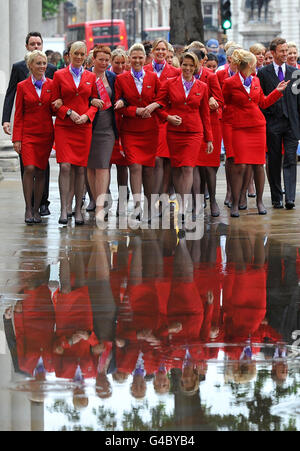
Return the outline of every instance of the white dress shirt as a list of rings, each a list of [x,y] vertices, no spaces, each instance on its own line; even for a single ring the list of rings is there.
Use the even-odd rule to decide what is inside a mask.
[[[143,87],[143,82],[145,75],[144,69],[143,71],[142,69],[143,75],[140,79],[137,79],[134,75],[133,71],[131,68],[131,73],[133,77],[138,91],[140,95],[141,95]]]
[[[278,76],[279,71],[279,67],[281,66],[277,65],[273,60],[273,64],[275,71],[276,75]],[[286,74],[286,65],[285,63],[280,67],[282,67],[284,78]]]
[[[81,79],[83,72],[83,70],[81,70],[81,73],[80,71],[78,78],[76,75],[72,70],[71,68],[71,64],[70,63],[69,68],[70,72],[72,76],[77,89],[78,89],[78,88],[80,84]]]
[[[32,76],[31,75],[32,82],[39,97],[39,98],[41,97],[42,89],[43,88],[39,89],[35,84],[35,83],[37,80]],[[44,77],[43,76],[42,83],[44,84],[46,82],[46,78]]]
[[[184,88],[186,98],[188,97],[190,92],[196,80],[194,76],[193,78],[193,83],[191,87],[191,89],[188,90],[185,85],[184,83],[187,81],[182,77],[183,88]]]

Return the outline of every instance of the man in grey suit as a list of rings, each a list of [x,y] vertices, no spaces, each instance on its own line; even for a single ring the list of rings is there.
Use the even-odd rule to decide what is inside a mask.
[[[267,122],[267,139],[269,180],[273,207],[279,209],[284,208],[283,201],[283,192],[281,182],[282,158],[282,146],[284,146],[283,169],[283,173],[285,188],[285,206],[289,211],[295,207],[297,172],[297,154],[298,142],[300,139],[300,95],[295,92],[294,85],[299,75],[293,73],[298,70],[286,64],[287,59],[288,47],[286,40],[281,38],[277,38],[269,45],[274,58],[274,62],[258,71],[258,76],[265,95],[269,95],[276,87],[280,80],[291,81],[282,98],[274,105],[263,111]]]
[[[13,64],[9,83],[4,101],[2,120],[3,131],[8,135],[11,135],[11,116],[15,98],[18,83],[28,78],[29,74],[29,71],[25,61],[23,60]],[[25,46],[28,52],[36,50],[43,50],[43,40],[41,34],[38,32],[30,32],[26,38],[26,44]],[[41,216],[46,216],[50,214],[48,197],[49,195],[49,164],[46,172],[45,185],[40,211]],[[53,79],[54,74],[57,69],[54,65],[48,64],[45,77]],[[21,157],[20,156],[21,173],[23,176],[23,166]]]

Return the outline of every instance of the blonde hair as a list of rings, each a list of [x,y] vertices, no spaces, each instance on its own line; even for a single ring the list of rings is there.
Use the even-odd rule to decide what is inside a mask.
[[[187,46],[187,48],[188,50],[192,48],[199,49],[200,49],[200,50],[204,48],[206,49],[205,45],[202,42],[198,41],[193,41],[192,43]]]
[[[224,45],[224,49],[226,53],[230,47],[237,45],[234,41],[229,41]]]
[[[185,58],[189,58],[193,60],[195,68],[195,73],[198,73],[200,65],[199,60],[196,54],[192,52],[186,52],[182,54],[180,60],[180,64],[182,64]]]
[[[289,42],[287,43],[288,47],[294,47],[298,48],[297,44],[294,42]]]
[[[234,44],[227,48],[226,55],[227,58],[232,56],[235,50],[241,50],[242,48],[243,47],[237,44]]]
[[[71,46],[70,51],[70,55],[74,53],[78,50],[82,48],[86,49],[85,50],[85,53],[87,53],[87,49],[86,44],[82,41],[78,41],[74,42]]]
[[[169,52],[173,52],[175,55],[175,50],[173,46],[169,43],[168,44],[168,50]]]
[[[232,63],[236,65],[237,69],[240,71],[244,70],[246,67],[251,65],[252,64],[256,64],[257,60],[255,55],[252,53],[248,51],[244,50],[236,50],[233,52],[232,59]]]
[[[126,60],[127,56],[125,51],[121,49],[115,49],[111,54],[111,58],[113,62],[116,57],[123,57],[125,62],[126,62]]]
[[[131,54],[135,51],[142,51],[146,57],[146,52],[144,47],[143,44],[139,43],[134,43],[136,44],[133,44],[129,50],[129,56],[131,56]]]
[[[30,71],[30,67],[31,65],[37,57],[43,57],[46,61],[48,63],[47,57],[45,53],[39,50],[35,50],[32,52],[28,52],[25,56],[25,61],[28,68]]]
[[[266,52],[266,49],[264,45],[260,43],[255,43],[257,44],[252,45],[249,50],[251,50],[249,51],[255,55],[261,52]]]
[[[172,63],[172,66],[176,68],[180,68],[180,63],[178,57],[175,55],[174,55]]]
[[[167,41],[163,38],[157,38],[152,44],[152,52],[156,49],[159,44],[161,43],[165,44],[167,51],[169,46]]]

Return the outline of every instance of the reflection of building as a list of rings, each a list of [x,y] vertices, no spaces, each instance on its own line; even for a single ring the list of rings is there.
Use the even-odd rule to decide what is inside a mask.
[[[282,36],[289,41],[293,41],[300,45],[300,21],[299,17],[300,7],[300,0],[270,0],[268,3],[268,16],[266,22],[264,16],[264,10],[263,10],[259,21],[257,7],[254,11],[253,17],[251,17],[251,12],[249,7],[251,3],[247,0],[232,0],[232,14],[233,28],[227,32],[229,40],[232,39],[247,48],[252,44],[256,42],[262,42],[267,45],[273,39],[278,36]]]

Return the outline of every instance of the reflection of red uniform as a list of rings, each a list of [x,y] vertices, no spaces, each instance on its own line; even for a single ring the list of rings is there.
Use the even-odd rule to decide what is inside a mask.
[[[57,112],[57,117],[55,125],[55,142],[57,161],[59,163],[69,163],[78,166],[87,166],[92,136],[92,123],[98,108],[89,105],[90,98],[98,98],[98,94],[96,86],[96,77],[94,73],[87,71],[82,72],[81,80],[78,89],[76,86],[69,67],[56,71],[53,81],[53,100],[62,99],[63,105]],[[90,119],[87,123],[80,125],[76,125],[66,114],[70,108],[80,115],[86,114]]]
[[[259,327],[265,317],[266,311],[266,273],[264,268],[257,268],[250,267],[244,272],[235,271],[231,268],[229,277],[225,276],[225,281],[223,295],[223,302],[225,341],[234,339],[240,341],[248,339]]]
[[[47,79],[43,85],[40,99],[32,82],[32,78],[30,77],[17,85],[16,109],[13,132],[13,142],[22,141],[21,155],[24,166],[32,165],[41,169],[45,170],[48,164],[48,160],[50,155],[54,139],[54,130],[52,118],[53,113],[51,106],[52,80]]]
[[[91,354],[90,346],[96,346],[99,342],[93,331],[93,317],[89,295],[88,286],[78,288],[67,294],[57,293],[56,316],[56,346],[62,346],[64,350],[64,355],[56,357],[56,373],[57,377],[69,378],[73,378],[78,364],[79,364],[84,377],[88,378],[95,377],[96,373],[95,362]],[[73,334],[79,331],[88,331],[91,335],[87,341],[82,340],[71,346],[68,341]]]
[[[159,139],[157,151],[157,156],[160,157],[170,158],[170,154],[169,149],[167,142],[167,123],[163,122],[159,122]],[[159,78],[161,84],[171,78],[177,77],[181,72],[179,68],[176,68],[166,63],[163,69]],[[151,72],[155,73],[152,63],[145,66],[144,67],[145,72]]]
[[[191,343],[199,340],[204,314],[204,308],[195,282],[173,281],[168,304],[168,324],[170,325],[175,322],[178,322],[182,324],[182,330],[178,333],[172,335],[172,343],[181,343],[179,344]]]
[[[161,115],[166,119],[168,115],[177,115],[182,118],[182,122],[180,126],[174,126],[168,123],[167,130],[167,140],[170,152],[171,163],[172,167],[180,167],[185,166],[196,167],[200,147],[203,142],[213,141],[213,137],[210,120],[210,113],[208,101],[208,90],[207,85],[196,79],[187,98],[186,97],[181,75],[164,83],[161,88],[158,96],[155,101],[168,110],[162,111]]]
[[[208,96],[209,100],[212,97],[218,102],[219,106],[219,110],[210,110],[210,116],[211,124],[213,135],[213,141],[214,149],[212,154],[206,154],[206,147],[204,144],[202,147],[199,154],[199,158],[198,162],[199,166],[218,167],[220,166],[221,143],[222,141],[222,131],[221,126],[222,110],[224,102],[222,92],[217,75],[212,72],[207,68],[203,67],[201,75],[200,80],[208,85]]]
[[[140,95],[135,83],[133,75],[130,71],[119,75],[116,80],[115,86],[116,100],[125,99],[128,106],[118,111],[124,116],[119,124],[119,128],[122,146],[128,161],[128,165],[137,164],[153,167],[155,166],[155,159],[158,142],[158,123],[157,114],[154,113],[151,118],[144,119],[136,115],[137,108],[144,108],[153,102],[159,89],[160,83],[158,79],[153,73],[146,72],[143,81],[143,88]]]
[[[44,285],[32,290],[25,290],[26,298],[23,302],[23,309],[22,313],[15,313],[14,318],[16,337],[18,360],[20,369],[32,375],[38,363],[39,358],[42,357],[45,368],[47,372],[53,372],[53,356],[52,351],[54,339],[54,332],[55,318],[53,306],[51,299],[51,293],[48,286]]]

